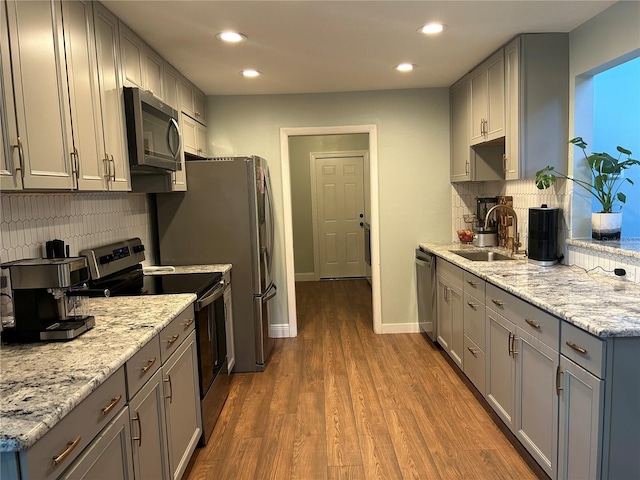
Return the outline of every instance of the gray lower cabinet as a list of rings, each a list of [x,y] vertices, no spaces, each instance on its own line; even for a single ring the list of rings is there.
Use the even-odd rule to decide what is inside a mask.
[[[156,480],[169,479],[169,458],[167,449],[163,385],[162,378],[162,373],[159,369],[129,403],[129,417],[132,431],[131,438],[133,457],[133,465],[136,480]]]
[[[486,312],[487,318],[486,386],[486,400],[507,426],[513,431],[514,425],[515,395],[515,364],[512,353],[512,338],[515,331],[515,325],[511,322],[495,312],[487,306]]]
[[[601,456],[601,449],[602,445],[600,433],[602,429],[604,381],[585,370],[565,356],[561,356],[560,366],[562,378],[558,386],[560,402],[559,417],[558,468],[558,478],[567,479],[577,478],[586,480],[600,478]]]
[[[58,480],[95,480],[134,479],[130,442],[129,413],[128,407],[124,407],[116,417],[97,437],[67,471]]]
[[[199,386],[197,375],[197,357],[195,332],[192,332],[162,368],[164,388],[166,420],[166,427],[168,442],[169,464],[171,478],[177,480],[181,478],[202,434]]]
[[[462,293],[463,272],[460,268],[438,258],[437,265],[437,338],[438,342],[461,369],[463,368],[463,351],[464,347]]]

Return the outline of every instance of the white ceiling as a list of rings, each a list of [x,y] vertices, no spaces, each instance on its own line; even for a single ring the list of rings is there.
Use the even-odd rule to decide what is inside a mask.
[[[595,0],[533,1],[260,1],[202,1],[110,0],[102,2],[160,54],[208,95],[269,94],[356,91],[435,87],[447,87],[516,35],[525,32],[569,32],[616,2]],[[216,33],[227,29],[234,29],[248,36],[248,41],[235,45],[224,44],[215,38]],[[440,36],[430,37],[417,33],[419,27],[431,21],[439,21],[449,26]],[[398,73],[393,68],[402,61],[417,64],[417,69],[411,73]],[[244,68],[254,68],[264,73],[260,78],[246,79],[238,74]]]

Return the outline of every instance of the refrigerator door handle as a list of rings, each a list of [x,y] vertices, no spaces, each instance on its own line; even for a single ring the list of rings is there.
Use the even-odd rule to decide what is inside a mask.
[[[273,282],[262,297],[262,302],[263,304],[267,302],[272,299],[276,295],[277,291],[277,287]]]
[[[273,203],[270,178],[270,175],[267,173],[265,180],[265,187],[268,210],[269,210],[268,218],[269,224],[269,235],[270,235],[267,254],[268,254],[267,261],[267,266],[270,280],[271,279],[272,263],[273,250],[274,246],[275,230],[273,219]]]

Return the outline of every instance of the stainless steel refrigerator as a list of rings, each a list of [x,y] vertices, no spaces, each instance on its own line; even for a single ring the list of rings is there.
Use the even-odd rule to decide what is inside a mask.
[[[187,191],[156,195],[158,229],[158,241],[160,261],[162,265],[183,265],[232,263],[231,279],[235,350],[235,372],[263,371],[272,347],[269,337],[269,302],[277,292],[271,276],[274,239],[273,211],[270,179],[266,160],[256,156],[186,161]]]

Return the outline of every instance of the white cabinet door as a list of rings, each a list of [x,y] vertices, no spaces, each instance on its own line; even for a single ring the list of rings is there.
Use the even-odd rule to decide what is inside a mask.
[[[129,413],[126,406],[115,418],[94,440],[60,478],[60,480],[77,480],[81,479],[92,480],[133,480],[134,476],[131,458],[131,434],[129,426]]]
[[[601,477],[601,461],[603,409],[604,382],[562,355],[560,359],[561,390],[559,390],[559,428],[558,451],[558,479],[595,479]]]
[[[69,74],[69,91],[73,130],[74,157],[78,190],[105,190],[107,186],[105,174],[106,166],[103,153],[102,113],[99,94],[98,74],[95,53],[95,40],[92,2],[84,1],[64,1],[63,6],[64,31],[67,67]]]
[[[514,427],[515,393],[515,363],[512,355],[513,349],[513,336],[515,332],[515,324],[488,308],[486,309],[487,319],[486,381],[486,399],[490,405],[512,431]]]
[[[519,160],[520,124],[519,117],[520,107],[519,103],[520,95],[520,77],[519,73],[520,61],[520,39],[517,38],[505,48],[505,56],[504,58],[505,68],[505,148],[504,167],[506,180],[519,179]]]
[[[472,166],[470,162],[470,110],[469,103],[470,85],[466,77],[452,87],[450,93],[451,123],[451,159],[450,182],[468,181],[473,179],[472,174]]]
[[[516,331],[517,338],[514,349],[514,355],[516,359],[516,387],[515,432],[516,436],[538,463],[552,479],[556,479],[558,415],[558,398],[556,394],[556,374],[559,363],[559,353],[532,336],[523,331],[518,327]]]
[[[437,275],[437,341],[448,354],[451,349],[452,329],[451,320],[452,316],[451,311],[452,310],[451,305],[448,301],[448,285],[446,280]]]
[[[124,86],[144,88],[144,72],[143,68],[144,56],[144,42],[124,24],[118,21],[120,52],[123,76]]]
[[[196,123],[196,143],[197,147],[196,150],[198,156],[206,157],[208,155],[207,140],[207,127],[199,123]]]
[[[181,120],[181,127],[182,137],[183,151],[190,154],[197,155],[198,145],[197,122],[187,115],[182,112],[180,116]]]
[[[170,65],[164,62],[163,71],[163,84],[164,102],[179,112],[180,112],[179,84],[180,74]],[[186,169],[184,155],[184,133],[181,119],[182,150],[180,155],[182,170],[171,173],[172,185],[172,191],[186,191],[187,187],[186,180]]]
[[[145,44],[144,53],[144,61],[143,65],[144,69],[144,76],[143,80],[145,90],[155,96],[166,102],[164,95],[164,90],[163,86],[164,78],[163,68],[164,64],[163,59],[146,45]]]
[[[206,98],[203,92],[202,92],[194,86],[193,91],[194,117],[198,122],[206,126],[207,125],[206,112]]]
[[[13,0],[7,3],[7,16],[10,41],[18,135],[21,139],[23,162],[23,188],[48,189],[72,189],[75,185],[71,159],[72,139],[66,71],[64,60],[64,44],[60,3],[39,1],[27,2]]]
[[[94,3],[95,9],[94,13],[100,93],[102,109],[102,121],[104,137],[104,158],[107,165],[107,175],[109,179],[109,190],[115,190],[126,191],[130,190],[130,182],[128,152],[126,137],[123,100],[123,92],[120,71],[118,24],[117,18],[100,4]]]
[[[18,144],[18,134],[14,108],[13,83],[11,72],[11,59],[9,49],[9,38],[5,3],[3,0],[0,4],[0,191],[22,189],[22,181],[20,155]]]
[[[171,478],[169,471],[167,441],[162,380],[162,373],[159,369],[129,403],[134,471],[136,480],[167,480]]]
[[[192,332],[178,349],[171,356],[162,368],[164,388],[167,436],[169,445],[169,463],[171,478],[177,480],[181,478],[200,438],[202,431],[199,388],[197,372],[197,356],[195,336],[195,332]]]

